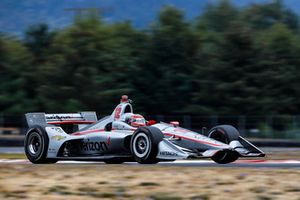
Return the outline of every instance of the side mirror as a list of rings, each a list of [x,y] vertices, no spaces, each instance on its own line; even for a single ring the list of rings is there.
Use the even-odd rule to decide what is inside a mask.
[[[174,127],[178,127],[179,126],[179,122],[177,121],[170,121],[170,124],[174,126]]]
[[[150,120],[147,122],[147,126],[150,126],[156,124],[156,121],[154,120]]]

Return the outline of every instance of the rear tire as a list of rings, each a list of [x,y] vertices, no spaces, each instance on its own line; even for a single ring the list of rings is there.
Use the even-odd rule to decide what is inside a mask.
[[[25,153],[27,157],[31,162],[35,164],[39,164],[56,163],[57,161],[56,159],[52,159],[46,158],[47,156],[47,152],[49,143],[49,139],[48,136],[44,130],[40,127],[37,127],[30,129],[28,133],[26,135],[24,143]]]
[[[228,144],[232,141],[234,140],[238,140],[238,139],[240,135],[237,129],[232,126],[228,125],[221,125],[219,126],[213,127],[209,132],[208,137],[214,139],[223,143]],[[239,154],[235,151],[227,150],[223,150],[225,151],[220,151],[218,152],[210,158],[215,162],[221,164],[225,164],[233,162],[237,160],[239,156]]]
[[[160,161],[156,158],[158,153],[158,145],[160,141],[164,138],[164,136],[160,130],[158,128],[154,127],[139,127],[134,133],[131,139],[130,148],[132,154],[134,158],[134,160],[141,164],[154,164],[159,162]]]

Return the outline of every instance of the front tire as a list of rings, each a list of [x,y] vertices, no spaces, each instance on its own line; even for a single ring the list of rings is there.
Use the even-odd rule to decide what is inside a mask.
[[[164,138],[164,136],[160,130],[158,128],[154,127],[139,127],[134,133],[131,139],[131,144],[130,146],[131,152],[134,158],[134,160],[141,164],[153,164],[158,162],[160,161],[156,158],[158,153],[158,145],[160,141]]]
[[[209,131],[209,133],[208,137],[216,140],[223,143],[228,144],[232,141],[237,140],[239,140],[238,139],[240,135],[238,131],[235,127],[228,125],[222,125],[214,127]],[[219,164],[225,164],[233,162],[237,160],[239,156],[239,154],[235,151],[228,150],[224,150],[218,152],[210,158],[213,160],[213,161]]]
[[[40,127],[37,127],[30,129],[28,133],[26,135],[24,143],[25,153],[27,157],[32,163],[37,164],[51,163],[55,163],[58,161],[55,159],[47,159],[47,152],[49,143],[49,139],[48,136],[44,130]]]
[[[210,158],[215,162],[219,164],[226,164],[236,161],[238,158],[238,153],[234,151],[219,151]]]

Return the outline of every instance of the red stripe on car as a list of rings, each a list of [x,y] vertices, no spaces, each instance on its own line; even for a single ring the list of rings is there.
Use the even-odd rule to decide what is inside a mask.
[[[190,137],[181,136],[170,133],[163,132],[164,135],[171,136],[175,136],[176,138],[180,138],[188,140],[195,142],[196,142],[209,145],[214,146],[224,146],[221,144],[217,144],[201,140],[197,139],[189,138]]]

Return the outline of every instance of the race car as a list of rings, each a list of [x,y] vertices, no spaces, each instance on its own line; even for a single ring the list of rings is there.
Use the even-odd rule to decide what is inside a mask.
[[[167,161],[173,161],[179,159],[202,158],[210,158],[217,163],[222,164],[232,163],[241,157],[261,157],[265,156],[264,152],[252,144],[240,135],[237,129],[230,125],[221,125],[211,128],[206,135],[199,133],[180,127],[178,122],[172,122],[168,123],[162,122],[157,123],[153,120],[147,121],[142,115],[133,113],[133,110],[131,102],[126,95],[122,95],[120,104],[117,105],[111,115],[98,120],[95,112],[85,112],[62,114],[28,113],[25,115],[29,129],[26,134],[25,141],[25,152],[28,159],[33,163],[54,163],[60,160],[101,161],[110,164],[114,164],[126,162],[137,162],[141,164],[150,164]]]

